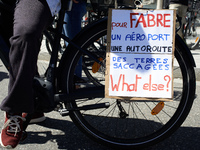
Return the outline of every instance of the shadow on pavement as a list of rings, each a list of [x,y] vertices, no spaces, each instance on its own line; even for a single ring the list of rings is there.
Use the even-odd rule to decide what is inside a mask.
[[[8,73],[4,72],[0,72],[0,82],[4,79],[9,78]]]
[[[74,149],[79,150],[77,149],[83,150],[81,149],[88,150],[109,150],[109,148],[92,141],[92,140],[87,137],[79,130],[77,128],[72,122],[65,120],[59,120],[51,118],[47,118],[45,122],[37,125],[40,126],[45,127],[50,129],[50,130],[43,132],[35,131],[37,132],[28,132],[28,136],[26,140],[22,143],[20,144],[35,144],[33,143],[42,144],[46,143],[49,141],[55,143],[57,143],[58,149],[70,149],[70,150]],[[169,150],[169,149],[173,150],[177,149],[182,150],[195,149],[199,149],[200,145],[199,138],[200,140],[200,128],[190,127],[180,127],[173,135],[161,142],[157,144],[145,149],[146,150],[161,150],[159,149],[165,150]],[[57,133],[53,132],[51,132],[51,129],[56,130]]]
[[[49,141],[55,143],[57,143],[57,148],[60,149],[67,149],[71,150],[76,149],[76,150],[81,149],[79,150],[83,149],[87,150],[88,148],[91,150],[109,150],[109,148],[105,147],[104,146],[92,141],[81,132],[73,123],[73,122],[65,120],[59,120],[47,117],[45,121],[45,122],[36,125],[44,127],[51,129],[48,130],[40,132],[41,131],[33,132],[31,131],[30,133],[28,130],[28,136],[25,140],[24,142],[20,143],[21,145],[26,144],[35,144],[33,143],[40,144],[44,144],[48,142]],[[50,131],[52,130],[54,130],[54,133]],[[56,134],[55,132],[56,129]]]

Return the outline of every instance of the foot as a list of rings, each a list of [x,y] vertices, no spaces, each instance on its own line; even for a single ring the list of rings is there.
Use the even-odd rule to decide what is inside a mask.
[[[27,120],[26,119],[18,115],[10,115],[7,113],[6,112],[5,123],[2,129],[0,139],[0,143],[2,147],[10,149],[15,148],[18,144],[22,136],[22,125],[23,121]]]

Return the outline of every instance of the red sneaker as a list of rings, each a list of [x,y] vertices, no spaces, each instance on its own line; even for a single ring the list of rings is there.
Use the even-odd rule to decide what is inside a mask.
[[[34,112],[31,118],[30,123],[38,123],[43,122],[46,118],[44,115],[44,113],[36,112],[35,114]],[[22,116],[24,119],[26,117],[27,113],[23,113]]]
[[[8,115],[6,112],[5,123],[2,129],[0,139],[0,143],[2,147],[12,149],[10,148],[15,148],[18,144],[22,136],[22,125],[23,121],[27,120],[26,119],[22,117],[17,115],[12,115],[14,116]]]

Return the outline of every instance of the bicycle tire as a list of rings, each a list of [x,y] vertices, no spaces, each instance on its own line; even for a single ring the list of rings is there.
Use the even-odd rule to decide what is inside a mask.
[[[45,38],[45,42],[46,48],[49,54],[51,55],[52,51],[53,39],[54,39],[52,35],[46,30],[44,31],[43,32],[43,38]]]
[[[72,120],[79,129],[93,140],[111,147],[113,148],[124,149],[143,148],[159,142],[171,135],[175,130],[179,128],[186,118],[192,106],[195,94],[195,76],[194,69],[187,57],[184,47],[176,40],[175,49],[174,85],[174,98],[173,102],[165,102],[165,106],[159,114],[155,116],[151,115],[151,110],[160,102],[150,101],[139,101],[119,100],[103,98],[74,100],[69,103],[65,103],[65,106],[75,108],[79,107],[85,104],[95,104],[101,102],[110,102],[110,106],[109,108],[79,111],[78,110],[69,112]],[[60,66],[60,77],[61,91],[68,93],[70,93],[77,89],[75,87],[75,82],[73,79],[75,67],[82,54],[75,48],[73,50],[67,51],[64,54]],[[106,36],[107,30],[107,22],[103,21],[88,30],[76,39],[76,43],[83,48],[89,50],[91,44],[103,36]],[[119,103],[126,112],[131,112],[128,117],[123,115],[122,111],[120,112],[117,102]],[[93,84],[90,83],[81,85],[77,88],[82,88],[88,86],[97,86]],[[181,73],[178,76],[175,72]]]

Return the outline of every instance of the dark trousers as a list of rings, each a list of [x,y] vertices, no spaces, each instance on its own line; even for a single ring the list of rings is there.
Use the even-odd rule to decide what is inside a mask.
[[[11,45],[9,57],[10,59],[9,84],[8,89],[8,95],[2,102],[0,106],[1,110],[5,111],[9,113],[23,113],[21,112],[31,113],[34,111],[33,90],[32,85],[34,76],[36,72],[37,66],[37,59],[41,44],[40,40],[42,32],[50,23],[52,19],[51,13],[48,5],[45,0],[19,0],[19,2],[17,3],[14,15],[14,20],[13,35],[10,39],[10,43]]]

